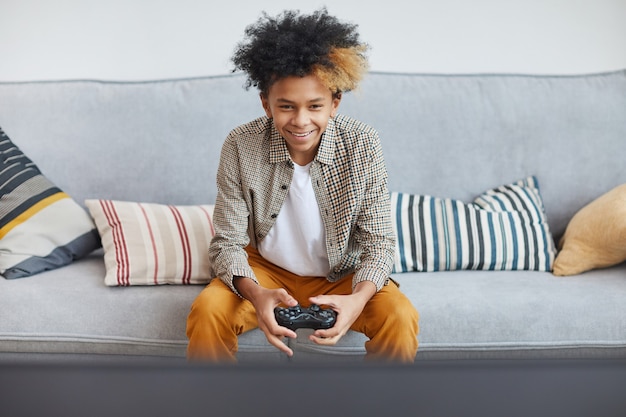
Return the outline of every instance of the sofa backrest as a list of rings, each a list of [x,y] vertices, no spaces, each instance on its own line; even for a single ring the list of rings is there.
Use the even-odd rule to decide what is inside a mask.
[[[343,109],[377,128],[382,138],[390,176],[390,189],[470,201],[485,190],[531,175],[537,175],[553,235],[558,238],[563,232],[569,220],[583,205],[617,185],[626,182],[626,70],[601,74],[573,76],[372,74],[365,80],[362,93],[356,92]]]
[[[179,204],[208,203],[215,199],[215,172],[222,142],[233,127],[261,114],[260,102],[256,94],[243,88],[245,80],[240,75],[191,79],[126,83],[90,81],[73,81],[18,83],[0,83],[0,127],[40,168],[50,179],[80,202],[87,198],[108,198],[121,200]]]
[[[380,132],[390,177],[390,190],[469,200],[487,189],[533,175],[538,178],[553,233],[558,237],[573,214],[587,202],[626,180],[626,70],[611,73],[573,76],[479,75],[440,75],[369,73],[359,90],[345,94],[340,111],[372,125]],[[0,126],[50,179],[80,202],[89,197],[177,204],[211,203],[215,198],[215,173],[221,145],[230,129],[263,114],[257,91],[243,89],[245,80],[242,74],[188,79],[136,82],[75,81],[0,83]]]

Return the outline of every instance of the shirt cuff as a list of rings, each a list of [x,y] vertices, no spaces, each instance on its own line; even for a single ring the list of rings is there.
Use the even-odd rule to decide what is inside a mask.
[[[257,285],[259,284],[256,278],[252,269],[247,269],[245,270],[235,270],[231,272],[225,276],[221,276],[220,279],[237,295],[241,298],[244,298],[237,290],[234,285],[234,281],[235,277],[244,277],[252,279]]]
[[[382,288],[387,282],[389,278],[389,273],[383,269],[377,268],[363,268],[356,271],[353,277],[352,287],[353,291],[357,284],[361,282],[368,281],[372,282],[375,284],[377,292],[381,290]]]

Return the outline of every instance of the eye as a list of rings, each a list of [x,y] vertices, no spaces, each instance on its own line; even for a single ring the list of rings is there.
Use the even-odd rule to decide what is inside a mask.
[[[310,106],[310,109],[315,110],[319,110],[323,108],[323,105],[321,104],[314,104]]]

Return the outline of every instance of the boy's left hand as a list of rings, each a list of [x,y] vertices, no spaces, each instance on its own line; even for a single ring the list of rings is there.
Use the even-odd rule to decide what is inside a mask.
[[[346,295],[321,295],[309,298],[309,301],[315,304],[327,306],[333,309],[337,314],[337,320],[332,328],[316,330],[309,338],[313,342],[320,345],[335,345],[347,332],[360,315],[367,303],[376,292],[376,286],[371,282],[365,281],[358,283],[352,294]]]

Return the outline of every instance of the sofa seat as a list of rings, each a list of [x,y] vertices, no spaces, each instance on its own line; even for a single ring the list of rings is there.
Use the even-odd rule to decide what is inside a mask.
[[[572,277],[560,278],[548,273],[521,271],[458,271],[427,273],[407,273],[394,275],[404,293],[413,300],[421,314],[418,359],[541,358],[612,358],[626,356],[626,288],[624,284],[626,265]],[[185,321],[192,301],[202,289],[203,285],[132,287],[106,287],[103,281],[105,270],[101,251],[97,251],[67,267],[47,272],[25,279],[0,281],[0,351],[5,353],[80,354],[95,357],[113,355],[184,359],[186,350]],[[291,360],[361,360],[364,354],[365,335],[349,332],[336,347],[314,345],[306,337],[310,330],[300,329],[298,339],[288,341],[296,353]],[[268,344],[260,329],[240,336],[239,357],[241,361],[288,360]]]

